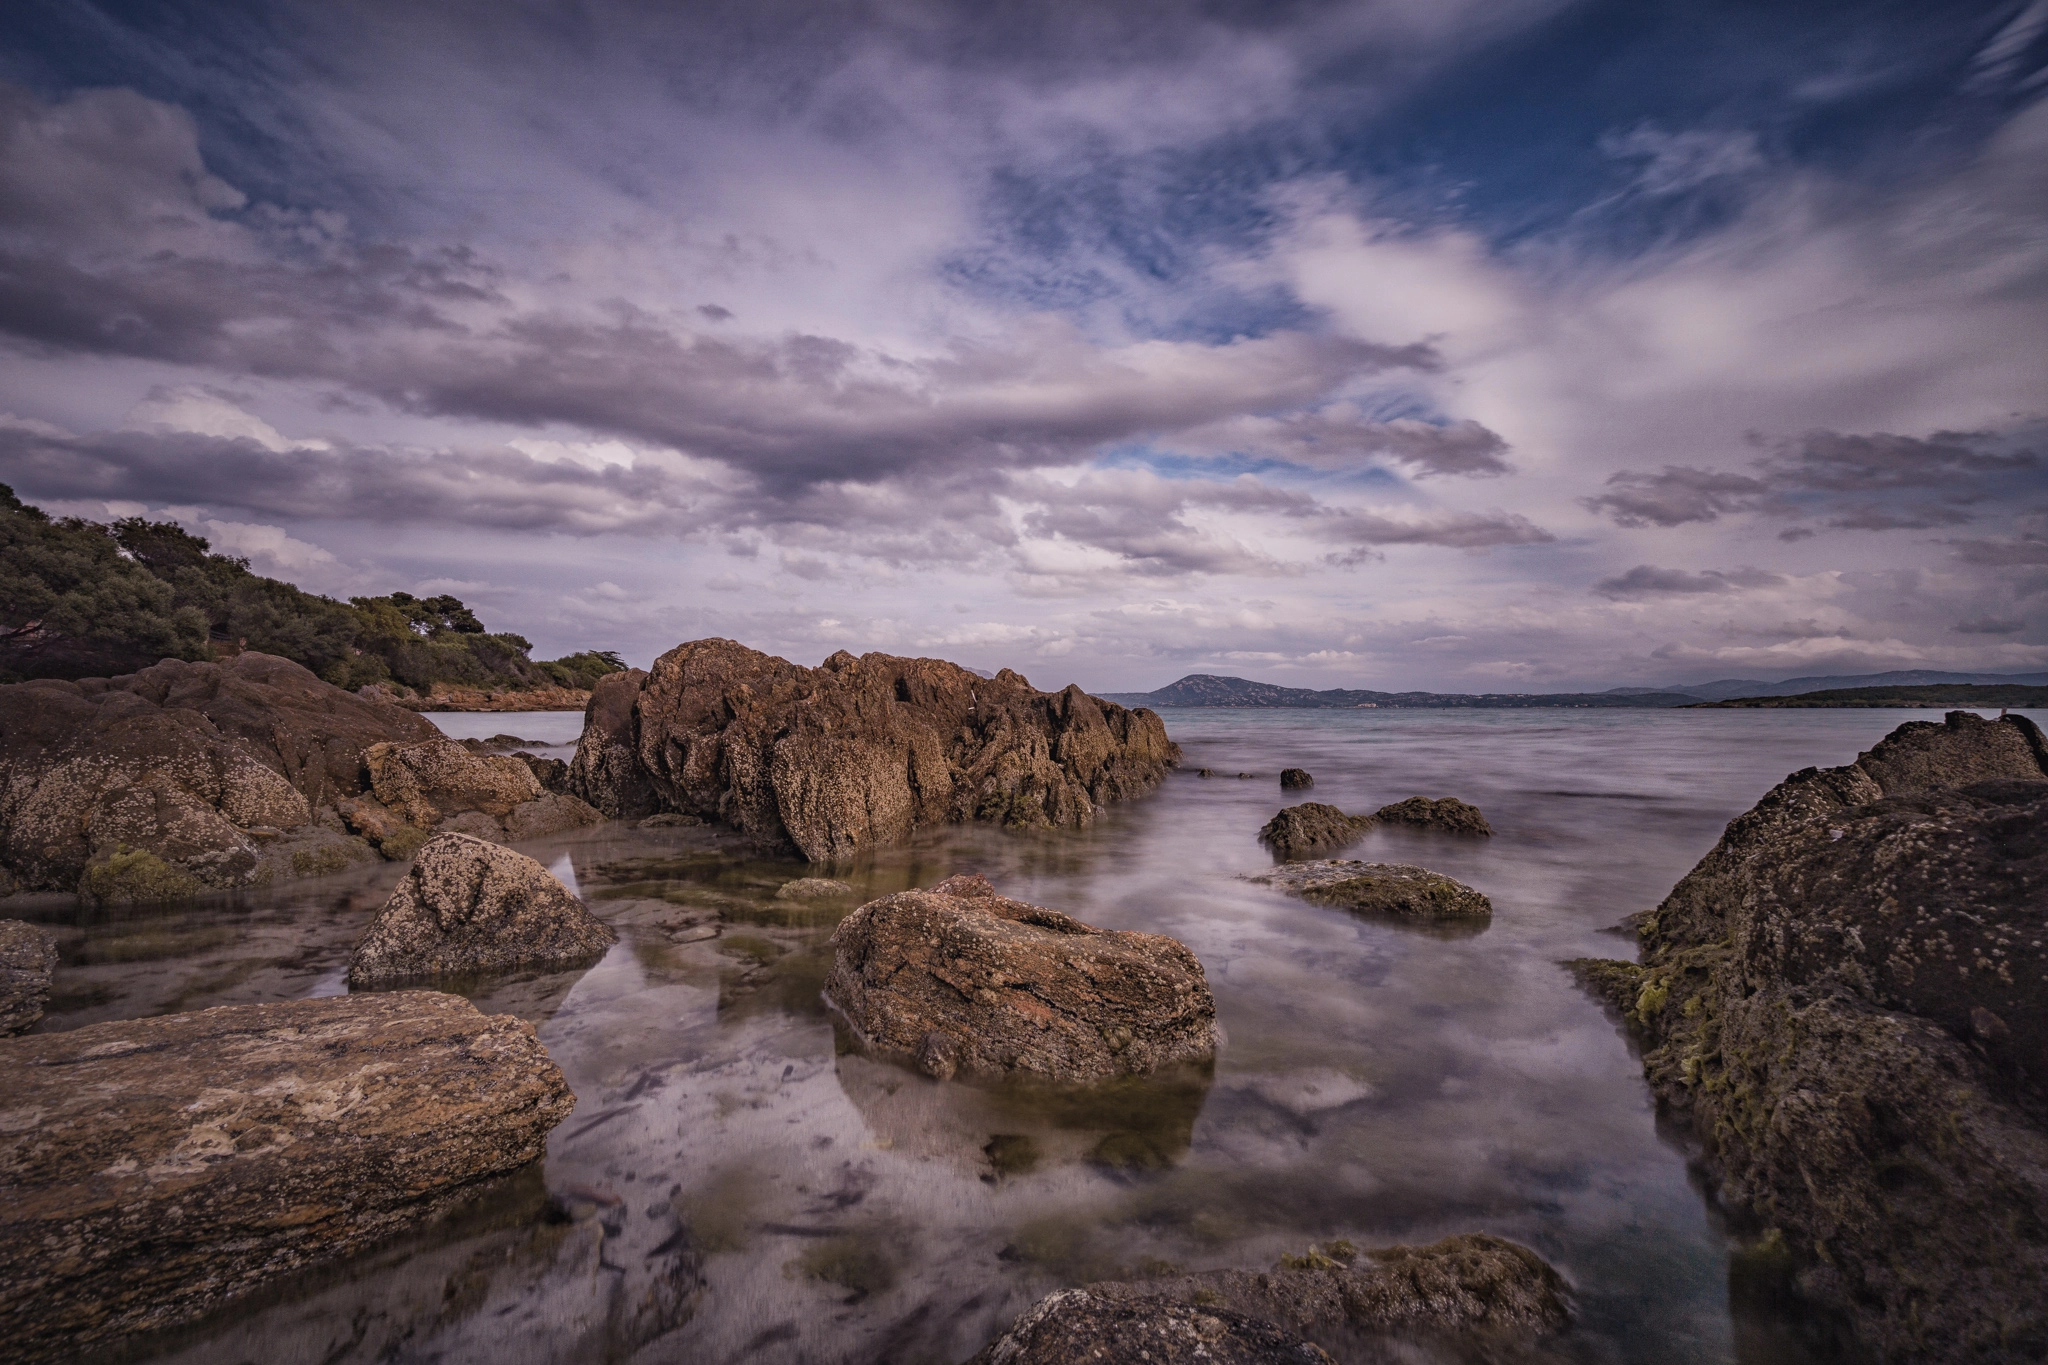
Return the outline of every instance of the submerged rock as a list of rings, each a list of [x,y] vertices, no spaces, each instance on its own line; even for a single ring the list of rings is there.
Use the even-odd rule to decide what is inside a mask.
[[[358,987],[529,967],[563,969],[591,962],[618,940],[615,932],[596,917],[536,860],[493,842],[458,833],[442,833],[420,848],[411,868],[357,944],[348,969],[348,984]]]
[[[1276,886],[1306,899],[1365,913],[1383,914],[1416,920],[1459,920],[1491,917],[1492,905],[1484,894],[1443,874],[1409,865],[1340,860],[1321,860],[1289,864],[1249,880]]]
[[[827,998],[874,1049],[911,1060],[926,1073],[944,1080],[961,1071],[988,1074],[1027,1072],[1059,1081],[1093,1081],[1208,1060],[1215,1053],[1214,1004],[1199,961],[1183,944],[1162,935],[1097,929],[1059,912],[1000,896],[979,876],[954,876],[932,888],[885,896],[856,909],[832,934],[836,962],[825,987]]]
[[[1440,829],[1453,833],[1489,836],[1494,832],[1478,808],[1455,798],[1432,799],[1416,796],[1386,806],[1377,811],[1375,818],[1384,823],[1414,825]]]
[[[42,1017],[57,959],[54,940],[45,932],[20,920],[0,920],[0,1037],[26,1031]]]
[[[363,792],[364,752],[376,743],[413,743],[436,734],[430,723],[402,708],[358,697],[281,658],[246,652],[221,663],[171,661],[115,679],[42,680],[0,687],[0,866],[27,890],[75,890],[91,870],[126,854],[151,858],[97,874],[96,899],[116,900],[181,895],[205,888],[246,886],[324,870],[362,855],[334,814],[335,804]]]
[[[1398,1246],[1361,1253],[1342,1241],[1287,1258],[1273,1271],[1226,1270],[1093,1285],[1047,1298],[975,1358],[978,1362],[1140,1359],[1133,1347],[1152,1350],[1150,1360],[1327,1360],[1326,1347],[1350,1357],[1367,1341],[1409,1358],[1396,1342],[1443,1341],[1492,1358],[1490,1347],[1518,1345],[1567,1326],[1574,1310],[1564,1279],[1533,1251],[1487,1234],[1465,1234],[1421,1248]],[[1293,1350],[1295,1355],[1215,1354],[1219,1342],[1224,1350]],[[1198,1316],[1207,1315],[1217,1326],[1197,1326]]]
[[[0,1188],[0,1319],[7,1323],[10,1358],[27,1362],[83,1359],[124,1334],[158,1331],[191,1321],[286,1273],[357,1250],[428,1217],[486,1181],[541,1157],[547,1132],[570,1112],[575,1100],[529,1025],[511,1016],[486,1017],[461,998],[421,991],[211,1009],[0,1041]]]
[[[767,844],[793,846],[812,861],[826,861],[906,839],[918,828],[977,820],[1010,825],[1073,828],[1088,822],[1099,805],[1144,794],[1180,756],[1156,714],[1101,701],[1072,686],[1059,693],[1041,693],[1009,669],[988,680],[945,661],[838,653],[813,670],[715,638],[680,645],[657,660],[651,672],[628,670],[598,680],[570,777],[571,789],[611,817],[635,819],[666,810],[720,820]]]
[[[1375,823],[1372,816],[1350,816],[1333,805],[1310,802],[1283,809],[1260,830],[1258,838],[1280,859],[1292,861],[1336,851],[1357,841]]]
[[[855,887],[843,881],[823,878],[799,878],[783,884],[776,892],[777,899],[828,899],[856,894]]]
[[[1304,769],[1294,768],[1286,768],[1280,774],[1280,785],[1283,790],[1300,790],[1314,787],[1314,777]]]
[[[1641,923],[1642,963],[1578,962],[1580,977],[1621,1009],[1644,1043],[1644,1071],[1662,1108],[1691,1120],[1719,1197],[1760,1223],[1802,1294],[1840,1313],[1861,1355],[1887,1361],[2019,1361],[2048,1357],[2048,1350],[2048,955],[2048,745],[2031,721],[1952,712],[1943,724],[1907,723],[1847,767],[1796,772],[1730,825],[1722,840]]]

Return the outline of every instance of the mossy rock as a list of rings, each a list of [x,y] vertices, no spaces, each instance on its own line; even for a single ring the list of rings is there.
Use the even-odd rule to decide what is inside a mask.
[[[100,904],[179,901],[193,898],[202,887],[197,878],[145,850],[130,850],[122,846],[106,859],[89,865],[81,878],[78,888],[79,895]]]
[[[379,852],[386,859],[392,861],[402,861],[412,858],[431,836],[429,832],[416,826],[406,825],[385,836],[379,843]]]
[[[1341,880],[1306,886],[1301,893],[1306,899],[1359,912],[1419,920],[1441,920],[1491,918],[1491,901],[1483,894],[1447,876],[1422,869],[1388,864],[1368,864],[1369,871]]]

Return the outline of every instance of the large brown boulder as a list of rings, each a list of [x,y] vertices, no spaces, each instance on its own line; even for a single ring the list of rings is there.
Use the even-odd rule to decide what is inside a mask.
[[[1009,669],[988,680],[946,661],[837,653],[813,670],[720,639],[686,642],[662,656],[646,674],[634,669],[598,680],[570,778],[570,789],[615,819],[673,812],[720,820],[768,844],[791,846],[818,862],[901,841],[918,828],[975,820],[1025,826],[1078,827],[1102,804],[1149,792],[1180,756],[1156,714],[1100,701],[1072,686],[1059,693],[1041,693]]]
[[[1374,1345],[1370,1359],[1411,1358],[1415,1341],[1445,1343],[1457,1358],[1495,1358],[1494,1349],[1519,1347],[1568,1325],[1574,1308],[1564,1279],[1533,1251],[1487,1234],[1464,1234],[1422,1248],[1398,1246],[1360,1253],[1343,1241],[1287,1258],[1273,1271],[1225,1270],[1095,1284],[1048,1297],[975,1358],[976,1364],[1148,1359],[1164,1362],[1220,1360],[1267,1361],[1329,1360],[1325,1347],[1354,1359],[1359,1345]]]
[[[1478,807],[1457,799],[1448,797],[1434,799],[1416,796],[1383,807],[1375,813],[1375,820],[1389,824],[1403,824],[1437,829],[1452,833],[1489,836],[1494,832]]]
[[[45,932],[20,920],[0,920],[0,1037],[26,1031],[42,1017],[57,959],[54,940]]]
[[[442,833],[425,844],[379,914],[369,923],[351,958],[346,979],[353,988],[526,968],[566,968],[591,963],[617,941],[616,933],[596,917],[536,860],[493,842],[458,833]]]
[[[1282,809],[1259,832],[1259,839],[1280,859],[1290,861],[1306,859],[1337,851],[1358,841],[1375,824],[1372,816],[1351,816],[1337,807],[1325,803],[1309,802]]]
[[[366,789],[365,751],[380,742],[414,742],[434,736],[432,724],[404,709],[355,696],[282,658],[246,652],[221,663],[164,662],[125,677],[76,681],[42,680],[0,687],[0,865],[27,890],[73,890],[92,868],[118,856],[147,855],[153,875],[141,884],[160,887],[232,887],[336,868],[368,851],[335,821],[331,808]],[[102,877],[119,894],[126,880]]]
[[[125,1334],[157,1331],[193,1320],[291,1271],[349,1253],[426,1219],[486,1181],[540,1158],[548,1132],[570,1112],[575,1100],[529,1025],[512,1016],[485,1017],[461,998],[422,991],[220,1008],[0,1041],[0,1296],[11,1359],[27,1362],[87,1359]]]
[[[2048,1358],[2048,945],[2048,746],[2031,721],[1952,712],[1943,724],[1907,723],[1849,766],[1795,773],[1729,826],[1722,840],[1640,924],[1642,963],[1574,963],[1643,1039],[1645,1073],[1661,1106],[1695,1127],[1720,1198],[1765,1226],[1764,1241],[1806,1295],[1842,1314],[1862,1356],[1887,1361],[2015,1361]]]
[[[417,832],[445,829],[494,840],[521,841],[603,822],[603,815],[578,797],[546,789],[528,756],[482,754],[462,743],[438,736],[413,743],[372,745],[363,755],[374,798],[348,803],[342,813],[352,828],[382,845],[395,832],[417,839]],[[397,851],[410,854],[401,843]]]
[[[827,998],[876,1051],[912,1059],[926,1073],[945,1079],[960,1071],[997,1075],[1022,1071],[1057,1081],[1094,1081],[1206,1061],[1215,1053],[1214,1004],[1201,965],[1186,947],[1168,936],[1097,929],[1056,911],[1000,896],[979,876],[955,876],[930,889],[901,892],[867,903],[842,921],[832,936],[836,959],[825,989]]]

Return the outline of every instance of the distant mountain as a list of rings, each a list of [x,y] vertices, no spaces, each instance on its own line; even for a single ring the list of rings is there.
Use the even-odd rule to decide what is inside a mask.
[[[1970,708],[2015,707],[2030,709],[2048,707],[2048,686],[2017,684],[1980,685],[1947,683],[1915,686],[1886,686],[1823,690],[1783,696],[1760,696],[1696,703],[1704,708],[1931,708],[1966,707]]]
[[[1589,707],[1608,708],[1669,707],[1691,704],[1700,698],[1672,692],[1576,693],[1569,694],[1389,692],[1347,689],[1315,690],[1285,687],[1219,675],[1191,675],[1149,693],[1106,693],[1104,698],[1126,706],[1285,709],[1336,709]]]
[[[1798,677],[1774,683],[1751,679],[1724,679],[1701,684],[1677,686],[1667,689],[1711,701],[1756,697],[1792,696],[1810,692],[1856,688],[1948,685],[2000,685],[2033,686],[2048,685],[2048,672],[2021,673],[1949,672],[1930,670],[1904,670],[1863,675]]]

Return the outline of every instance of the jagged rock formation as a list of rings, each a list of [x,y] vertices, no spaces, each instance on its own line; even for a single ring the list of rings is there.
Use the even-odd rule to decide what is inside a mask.
[[[628,670],[598,680],[570,778],[570,789],[614,819],[673,812],[720,820],[770,845],[791,846],[818,862],[905,840],[917,828],[976,820],[1023,826],[1078,827],[1102,804],[1144,794],[1180,759],[1157,716],[1093,699],[1077,687],[1043,694],[1008,669],[987,680],[945,661],[839,653],[810,670],[721,639],[684,643],[661,657],[650,672]]]
[[[1348,815],[1337,807],[1322,803],[1310,802],[1283,809],[1260,829],[1258,838],[1280,859],[1291,862],[1337,851],[1357,841],[1374,825],[1373,817]]]
[[[1214,1004],[1200,963],[1185,946],[1167,936],[1097,929],[1059,912],[999,896],[983,877],[955,876],[932,888],[885,896],[856,909],[834,932],[835,965],[825,987],[827,998],[877,1052],[913,1059],[922,1071],[944,1080],[961,1071],[988,1074],[1027,1072],[1058,1081],[1093,1081],[1208,1060],[1215,1053]]]
[[[49,934],[20,920],[0,920],[0,1037],[26,1031],[42,1017],[57,959],[55,944]]]
[[[1439,829],[1453,833],[1489,836],[1494,832],[1478,808],[1455,798],[1432,799],[1416,796],[1383,807],[1375,813],[1375,818],[1382,823],[1413,825]]]
[[[569,1113],[575,1100],[528,1024],[510,1015],[487,1018],[458,996],[406,992],[204,1010],[0,1041],[0,1189],[0,1320],[7,1322],[9,1359],[30,1362],[86,1359],[126,1334],[157,1331],[191,1321],[292,1270],[342,1256],[425,1219],[488,1179],[540,1158],[548,1131]]]
[[[130,862],[98,877],[103,899],[238,886],[337,869],[370,853],[341,827],[332,807],[366,789],[364,751],[379,742],[418,742],[436,734],[430,723],[401,708],[364,699],[323,682],[303,667],[273,656],[247,652],[219,664],[168,660],[127,677],[76,681],[39,680],[0,688],[0,863],[27,890],[73,890],[95,869],[123,856]]]
[[[1447,1343],[1457,1358],[1486,1358],[1567,1326],[1574,1310],[1562,1276],[1528,1248],[1486,1234],[1465,1234],[1422,1248],[1399,1246],[1359,1254],[1344,1241],[1287,1258],[1273,1271],[1226,1270],[1094,1285],[1049,1296],[975,1358],[978,1365],[1031,1361],[1123,1360],[1184,1361],[1301,1361],[1330,1359],[1324,1347],[1353,1359],[1359,1346],[1377,1346],[1370,1359],[1412,1358],[1414,1341]]]
[[[1314,786],[1314,777],[1304,769],[1294,768],[1286,768],[1280,773],[1280,784],[1283,790],[1305,790]]]
[[[1642,963],[1572,963],[1586,982],[1621,1009],[1644,1043],[1644,1071],[1661,1106],[1690,1120],[1722,1200],[1762,1226],[1762,1244],[1790,1268],[1804,1295],[1841,1313],[1862,1356],[1893,1362],[2038,1360],[2048,1355],[2048,745],[2031,721],[1954,712],[1941,724],[1907,723],[1847,767],[1796,772],[1730,825],[1721,841],[1640,924]]]
[[[1488,919],[1493,911],[1486,895],[1443,874],[1409,865],[1340,860],[1319,860],[1286,864],[1269,873],[1248,878],[1253,882],[1277,886],[1305,899],[1362,913],[1379,914],[1419,921]]]
[[[566,968],[591,962],[618,940],[615,932],[596,917],[535,859],[492,842],[459,833],[440,833],[419,849],[411,868],[365,931],[352,956],[347,979],[352,988],[531,967]]]
[[[375,797],[343,805],[342,812],[351,827],[381,845],[396,831],[417,840],[416,831],[447,830],[493,840],[525,840],[602,822],[603,816],[577,797],[545,789],[535,765],[545,761],[522,755],[484,755],[443,736],[415,743],[372,745],[363,755]]]

